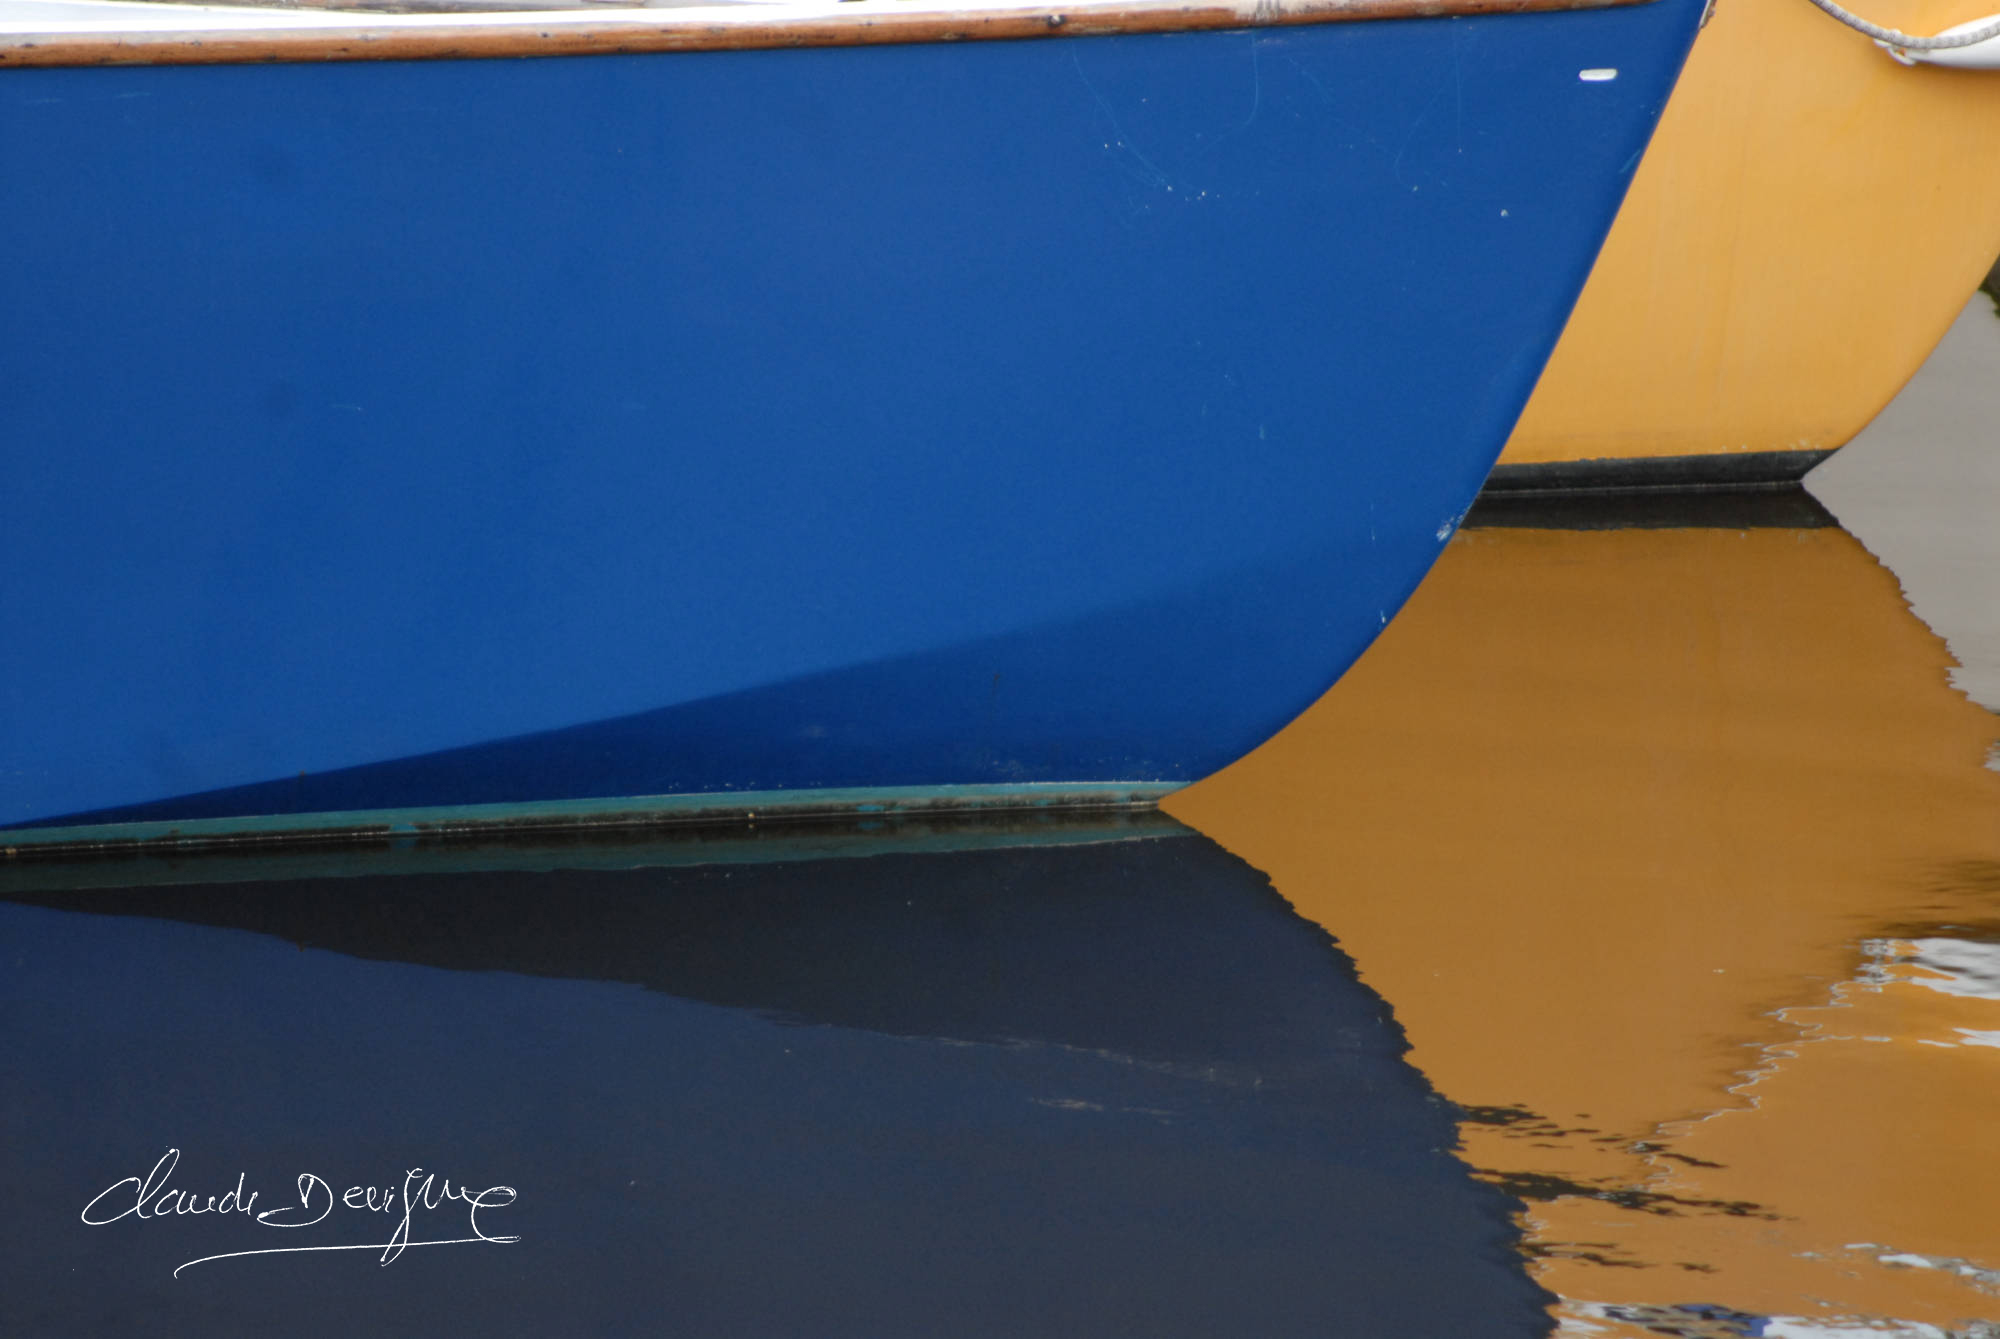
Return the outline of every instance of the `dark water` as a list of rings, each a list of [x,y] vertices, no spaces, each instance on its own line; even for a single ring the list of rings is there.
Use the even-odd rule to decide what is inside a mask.
[[[9,871],[0,893],[0,1137],[7,1151],[0,1277],[4,1334],[539,1335],[1977,1335],[2000,1316],[2000,780],[1986,763],[2000,730],[2000,450],[2000,322],[1977,305],[1908,395],[1796,497],[1602,514],[1492,515],[1458,537],[1412,605],[1343,684],[1260,753],[1170,802],[1173,817],[898,829],[842,840],[388,850]]]
[[[781,843],[753,863],[639,867],[273,877],[255,866],[224,871],[234,882],[29,892],[0,907],[10,1071],[0,1115],[11,1159],[5,1273],[11,1333],[954,1335],[1540,1333],[1546,1298],[1523,1269],[1507,1200],[1453,1157],[1454,1112],[1406,1061],[1400,1029],[1322,928],[1296,915],[1260,873],[1201,836],[1158,820],[1032,846],[788,861]],[[348,1187],[420,1188],[430,1174],[488,1194],[484,1207],[421,1201],[406,1233],[451,1244],[387,1254],[405,1213],[345,1204]],[[151,1168],[172,1147],[171,1184],[198,1197],[258,1191],[257,1212],[139,1217],[140,1183],[100,1193]],[[368,1251],[236,1252],[362,1244]]]

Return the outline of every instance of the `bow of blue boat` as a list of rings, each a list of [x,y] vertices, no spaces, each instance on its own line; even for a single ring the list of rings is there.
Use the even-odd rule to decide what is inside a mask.
[[[1701,0],[1598,4],[1414,0],[932,9],[904,1],[427,14],[0,0],[0,170],[40,186],[0,213],[0,244],[18,271],[0,325],[9,381],[6,524],[0,527],[0,841],[13,850],[497,823],[641,822],[770,806],[1143,803],[1245,754],[1323,692],[1398,610],[1470,504],[1560,331],[1694,34]]]

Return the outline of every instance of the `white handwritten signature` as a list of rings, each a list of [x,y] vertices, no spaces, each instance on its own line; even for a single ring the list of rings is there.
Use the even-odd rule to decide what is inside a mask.
[[[337,1198],[328,1182],[309,1172],[296,1177],[298,1203],[254,1211],[259,1192],[244,1193],[245,1176],[241,1172],[233,1189],[205,1197],[168,1184],[182,1154],[171,1147],[145,1177],[127,1176],[103,1190],[82,1210],[81,1220],[89,1226],[104,1226],[129,1216],[139,1220],[236,1212],[268,1228],[311,1228],[329,1217],[337,1203],[350,1210],[392,1215],[400,1205],[401,1215],[387,1242],[262,1248],[211,1255],[185,1262],[173,1271],[175,1277],[194,1265],[243,1256],[322,1251],[380,1250],[382,1267],[394,1262],[408,1247],[480,1243],[506,1245],[519,1242],[519,1235],[491,1236],[479,1226],[479,1211],[503,1208],[519,1199],[515,1188],[499,1184],[476,1192],[465,1187],[453,1188],[448,1179],[415,1167],[405,1172],[401,1187],[351,1186]],[[471,1237],[427,1240],[412,1236],[412,1220],[418,1210],[433,1211],[455,1200],[465,1205]],[[131,1188],[130,1202],[119,1193]]]

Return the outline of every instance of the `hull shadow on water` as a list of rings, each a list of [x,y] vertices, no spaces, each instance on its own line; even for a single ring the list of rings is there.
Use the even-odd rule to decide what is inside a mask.
[[[179,869],[173,886],[7,891],[0,907],[0,1011],[14,1068],[0,1101],[0,1135],[13,1150],[3,1286],[23,1333],[99,1333],[142,1322],[149,1333],[865,1335],[1545,1335],[1549,1297],[1527,1279],[1506,1197],[1472,1179],[1454,1154],[1454,1111],[1406,1061],[1402,1031],[1323,931],[1295,914],[1260,872],[1165,819],[1066,845],[884,851],[852,857],[608,868],[425,868],[338,878]],[[478,1229],[519,1243],[442,1245],[382,1260],[403,1213],[337,1203],[349,1186],[400,1187],[414,1167],[463,1187],[512,1186],[519,1197],[481,1212]],[[153,1191],[249,1195],[312,1225],[281,1232],[245,1213],[134,1215],[137,1181],[84,1208],[123,1177],[144,1178],[170,1147],[183,1152]],[[463,1203],[411,1210],[411,1241],[470,1237]],[[372,1249],[241,1256],[176,1267],[226,1252],[368,1244]]]

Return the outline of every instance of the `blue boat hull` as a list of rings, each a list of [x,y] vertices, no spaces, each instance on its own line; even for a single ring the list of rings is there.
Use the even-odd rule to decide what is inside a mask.
[[[0,248],[15,266],[0,333],[10,379],[0,573],[0,825],[8,828],[757,790],[1193,780],[1252,749],[1327,688],[1404,602],[1475,495],[1561,328],[1691,39],[1699,0],[1591,12],[1061,40],[580,58],[0,71],[0,170],[39,185],[0,217]]]

